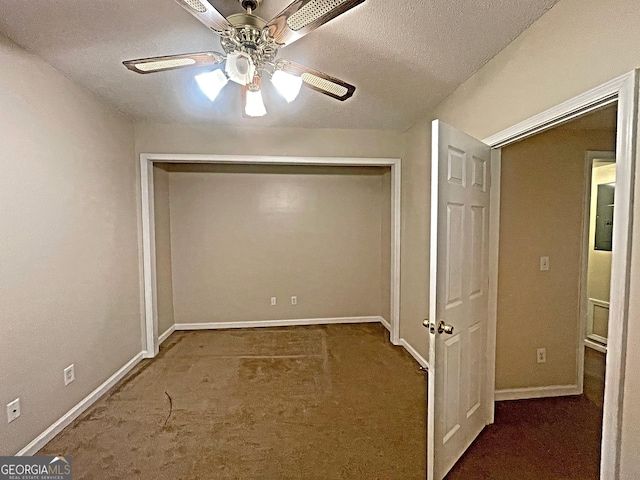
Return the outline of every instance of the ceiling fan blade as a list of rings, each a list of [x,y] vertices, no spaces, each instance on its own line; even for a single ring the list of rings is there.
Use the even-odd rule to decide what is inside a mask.
[[[296,0],[266,25],[268,26],[270,35],[275,38],[276,42],[282,45],[286,45],[291,43],[345,12],[365,1],[366,0]]]
[[[196,53],[155,57],[125,61],[123,63],[126,68],[137,73],[144,74],[207,65],[215,65],[223,62],[226,58],[224,54],[216,52],[202,52]]]
[[[341,80],[321,72],[302,65],[289,60],[283,60],[278,63],[278,68],[282,68],[285,72],[289,72],[301,77],[304,85],[312,89],[336,99],[344,101],[353,96],[356,87]]]
[[[177,0],[175,1],[184,8],[201,22],[216,33],[221,33],[231,26],[224,16],[206,0]]]

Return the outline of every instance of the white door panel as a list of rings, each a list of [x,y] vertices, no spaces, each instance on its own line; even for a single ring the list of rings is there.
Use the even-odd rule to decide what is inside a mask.
[[[490,420],[488,408],[483,408],[486,401],[487,381],[488,267],[491,150],[487,145],[437,120],[433,124],[432,183],[430,322],[430,360],[428,400],[428,480],[441,480]],[[438,326],[440,320],[453,327],[453,334],[439,333]]]

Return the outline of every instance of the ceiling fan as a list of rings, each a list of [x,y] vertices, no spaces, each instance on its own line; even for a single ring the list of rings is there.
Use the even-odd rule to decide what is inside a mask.
[[[232,81],[242,86],[243,115],[250,117],[263,117],[267,113],[262,99],[261,86],[263,77],[270,76],[271,81],[281,95],[289,102],[295,99],[303,85],[340,101],[350,98],[355,93],[355,87],[339,79],[289,60],[277,58],[278,50],[290,44],[366,0],[295,0],[272,20],[267,22],[253,13],[264,0],[237,0],[247,12],[230,15],[226,18],[206,0],[175,0],[185,9],[220,37],[221,46],[225,53],[210,51],[186,54],[145,58],[122,62],[129,70],[143,74],[210,65],[224,64],[224,68],[219,68],[194,76],[202,92],[213,101],[228,82]]]

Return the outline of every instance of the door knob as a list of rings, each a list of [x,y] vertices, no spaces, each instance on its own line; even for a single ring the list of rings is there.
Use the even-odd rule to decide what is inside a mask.
[[[443,333],[449,334],[453,334],[454,328],[452,325],[447,324],[442,320],[441,319],[438,325],[438,333],[442,334]]]
[[[423,321],[423,326],[429,329],[431,334],[435,333],[435,324],[432,324],[428,318],[425,318]]]

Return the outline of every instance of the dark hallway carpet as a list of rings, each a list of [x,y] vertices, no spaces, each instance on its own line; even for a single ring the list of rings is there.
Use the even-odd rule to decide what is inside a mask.
[[[40,451],[42,455],[72,455],[75,479],[241,479],[245,480],[316,479],[425,479],[425,377],[409,354],[388,342],[386,329],[377,324],[360,324],[217,331],[176,332],[163,344],[158,358],[141,363],[133,372]]]
[[[495,423],[485,429],[447,476],[447,480],[565,480],[571,479],[594,480],[599,478],[602,410],[585,396],[575,396],[516,401],[496,402]]]

